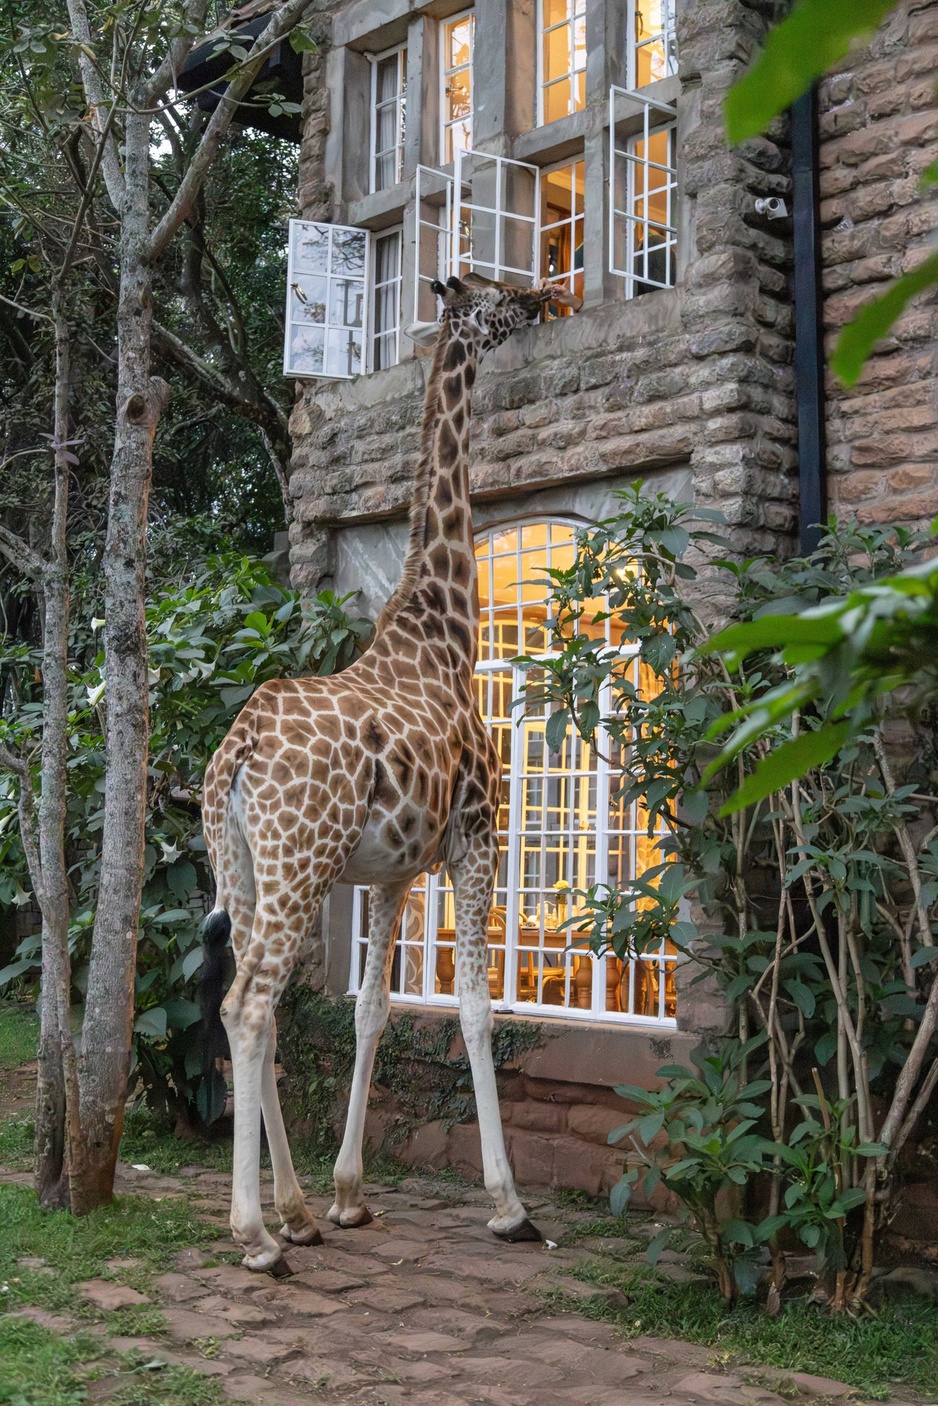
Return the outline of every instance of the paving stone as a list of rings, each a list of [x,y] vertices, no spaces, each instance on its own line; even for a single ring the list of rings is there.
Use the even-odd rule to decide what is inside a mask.
[[[154,1282],[154,1286],[159,1292],[161,1297],[171,1302],[182,1302],[197,1298],[205,1295],[205,1285],[187,1275],[171,1272],[158,1277]]]
[[[217,1290],[253,1293],[265,1286],[266,1278],[239,1265],[223,1265],[200,1268],[195,1272],[193,1277]]]
[[[205,1298],[192,1302],[191,1307],[195,1312],[211,1315],[216,1314],[236,1325],[246,1327],[259,1326],[276,1322],[275,1315],[266,1311],[255,1304],[226,1299],[218,1295],[211,1295]]]
[[[446,1379],[452,1380],[453,1375],[452,1366],[438,1364],[425,1359],[410,1361],[404,1359],[391,1357],[386,1359],[382,1365],[386,1372],[407,1381],[424,1383]]]
[[[460,1371],[464,1371],[471,1377],[493,1385],[509,1385],[517,1389],[522,1383],[525,1388],[535,1388],[541,1385],[558,1384],[558,1371],[555,1365],[528,1361],[521,1367],[516,1357],[486,1355],[465,1357],[460,1360]]]
[[[167,1309],[163,1309],[167,1332],[172,1339],[178,1342],[190,1342],[202,1339],[231,1337],[240,1331],[235,1325],[220,1317],[208,1315],[196,1314],[187,1309]]]
[[[77,1284],[76,1288],[81,1295],[99,1309],[110,1311],[131,1306],[150,1303],[151,1299],[131,1288],[101,1279],[94,1279]]]
[[[291,1284],[304,1284],[316,1292],[341,1294],[363,1286],[366,1282],[362,1277],[349,1273],[344,1273],[340,1270],[322,1268],[320,1269],[306,1269],[294,1275]]]
[[[452,1335],[428,1330],[424,1332],[400,1332],[387,1335],[385,1340],[390,1348],[415,1354],[443,1352],[461,1352],[467,1350],[468,1344]]]
[[[382,1284],[371,1288],[365,1287],[349,1294],[349,1303],[367,1307],[381,1313],[398,1314],[423,1304],[426,1300],[421,1293],[413,1293]]]
[[[460,1338],[474,1342],[481,1337],[493,1337],[508,1331],[508,1326],[493,1316],[486,1317],[451,1308],[425,1308],[411,1313],[408,1318],[408,1325],[453,1334]]]
[[[351,1389],[364,1386],[371,1379],[366,1375],[356,1371],[346,1364],[339,1363],[330,1357],[318,1356],[306,1356],[285,1361],[281,1369],[281,1374],[287,1378],[300,1380],[319,1390],[332,1391],[339,1389]]]
[[[262,1366],[266,1366],[283,1361],[300,1350],[273,1339],[272,1335],[260,1333],[237,1340],[226,1341],[222,1349],[227,1357]]]
[[[26,1318],[60,1336],[68,1335],[75,1330],[76,1325],[75,1320],[67,1316],[54,1313],[34,1305],[27,1305],[3,1315],[11,1319]]]
[[[692,1403],[717,1403],[721,1406],[782,1406],[783,1399],[775,1393],[756,1385],[745,1384],[738,1378],[731,1376],[721,1376],[704,1372],[695,1372],[683,1378],[675,1384],[674,1390],[685,1396]]]
[[[857,1389],[834,1379],[801,1372],[785,1372],[780,1380],[793,1383],[803,1395],[825,1398],[844,1398],[858,1395]]]
[[[430,1248],[425,1240],[419,1241],[396,1239],[392,1239],[376,1245],[373,1253],[389,1264],[393,1265],[401,1263],[413,1263],[426,1256],[430,1252]]]
[[[561,1333],[591,1344],[599,1344],[612,1347],[619,1344],[620,1339],[614,1328],[610,1324],[590,1321],[573,1314],[547,1316],[539,1319],[536,1328],[543,1334]],[[630,1341],[630,1346],[635,1347],[644,1339],[635,1339]],[[705,1361],[708,1357],[707,1350],[703,1349]]]
[[[283,1287],[278,1288],[273,1298],[265,1296],[264,1302],[275,1304],[278,1312],[306,1317],[323,1317],[342,1312],[345,1307],[342,1301],[316,1293],[304,1287],[294,1289],[290,1287],[291,1281],[286,1281]]]

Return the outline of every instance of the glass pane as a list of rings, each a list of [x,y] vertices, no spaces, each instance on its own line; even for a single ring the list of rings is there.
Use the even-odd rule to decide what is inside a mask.
[[[565,79],[544,89],[544,122],[548,123],[569,115],[570,109],[570,81]]]
[[[341,329],[329,328],[327,332],[324,362],[326,376],[348,377],[361,373],[361,341],[357,340],[352,332]]]
[[[400,68],[399,55],[395,53],[377,62],[376,89],[376,103],[380,105],[398,97],[400,89],[399,80]]]
[[[330,306],[328,322],[332,325],[361,328],[362,319],[364,296],[364,285],[360,280],[340,279],[332,279],[330,291]]]
[[[298,272],[326,272],[328,264],[329,227],[312,225],[301,222],[294,225],[294,269]]]
[[[445,59],[445,67],[449,69],[469,64],[471,60],[472,24],[472,17],[467,15],[451,23],[446,26]]]
[[[333,231],[331,273],[336,274],[346,274],[364,276],[365,266],[366,236],[363,230],[335,227]]]
[[[572,68],[572,41],[571,26],[563,25],[558,28],[549,31],[543,35],[543,80],[548,83],[570,73]]]
[[[291,327],[290,350],[290,365],[296,373],[316,375],[323,373],[324,345],[324,329],[320,327],[306,327],[294,325]]]
[[[450,75],[446,81],[446,121],[465,117],[471,110],[471,95],[470,72],[468,69]]]
[[[313,277],[308,276],[295,278],[290,288],[290,321],[323,324],[326,319],[326,303],[328,280],[324,277]]]
[[[542,25],[546,29],[561,22],[569,17],[572,7],[572,0],[543,0],[542,17]]]

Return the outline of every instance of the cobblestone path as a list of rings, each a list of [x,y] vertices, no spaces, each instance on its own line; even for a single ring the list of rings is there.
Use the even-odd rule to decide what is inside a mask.
[[[179,1251],[173,1270],[156,1280],[154,1301],[165,1315],[166,1337],[109,1337],[117,1351],[137,1350],[217,1376],[229,1399],[270,1406],[532,1406],[779,1406],[797,1396],[809,1406],[856,1395],[840,1383],[762,1368],[726,1372],[711,1349],[671,1340],[621,1336],[610,1323],[590,1321],[568,1305],[595,1292],[570,1273],[596,1250],[596,1242],[552,1249],[540,1244],[502,1245],[485,1228],[490,1211],[485,1195],[441,1182],[412,1179],[397,1186],[369,1186],[368,1195],[377,1219],[362,1230],[340,1230],[322,1219],[323,1246],[287,1249],[294,1277],[277,1280],[217,1260],[233,1248],[227,1236],[228,1176],[192,1167],[173,1178],[122,1168],[119,1188],[160,1197],[186,1196],[203,1219],[218,1224],[221,1238],[209,1251]],[[120,1282],[121,1261],[113,1261],[114,1280],[94,1280],[79,1288],[101,1310],[149,1301]],[[527,1198],[533,1217],[544,1234],[559,1241],[566,1227],[549,1201]],[[329,1198],[309,1194],[316,1217],[324,1217]],[[268,1173],[264,1192],[271,1225],[275,1216]]]

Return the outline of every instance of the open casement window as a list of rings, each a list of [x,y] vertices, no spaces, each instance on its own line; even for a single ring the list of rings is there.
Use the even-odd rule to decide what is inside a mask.
[[[475,18],[473,10],[467,10],[441,23],[442,54],[441,59],[441,163],[445,165],[453,161],[456,151],[472,149],[472,92],[473,78],[472,69],[475,31]]]
[[[545,569],[572,564],[575,526],[556,518],[493,528],[477,538],[481,623],[476,684],[481,711],[501,756],[504,769],[498,824],[500,859],[487,935],[487,963],[490,994],[497,1009],[592,1020],[675,1026],[674,946],[665,939],[659,950],[630,961],[568,949],[572,937],[564,923],[579,910],[573,891],[595,884],[621,886],[661,862],[660,834],[648,834],[648,815],[640,802],[624,804],[616,786],[618,757],[598,754],[569,729],[557,751],[547,748],[547,708],[533,703],[513,709],[526,677],[512,661],[521,653],[548,658],[551,643],[545,592]],[[455,914],[451,882],[446,872],[418,877],[408,900],[391,970],[393,999],[445,1006],[459,998],[454,962]],[[354,898],[351,990],[357,991],[362,976],[367,936],[367,890],[359,889]],[[631,665],[637,687],[654,688],[654,679],[634,657]],[[608,639],[608,622],[586,627]]]
[[[631,88],[641,88],[677,73],[674,0],[630,0],[629,84]]]
[[[677,229],[676,221],[677,175],[675,160],[675,108],[652,100],[641,93],[612,87],[609,100],[609,165],[610,175],[609,220],[609,243],[610,271],[625,279],[626,296],[630,298],[655,289],[674,286],[676,275]],[[635,131],[636,112],[641,129]]]
[[[397,184],[402,179],[406,112],[406,91],[407,47],[403,45],[372,57],[371,189],[374,193]]]
[[[414,236],[416,248],[416,276],[414,286],[413,317],[415,321],[431,321],[437,318],[437,302],[430,286],[434,280],[444,280],[452,274],[452,253],[454,218],[454,177],[444,172],[418,165],[416,173],[414,214]]]
[[[362,373],[365,347],[366,289],[369,254],[369,235],[364,229],[291,219],[289,229],[288,281],[284,368],[285,375],[346,379]]]
[[[538,87],[538,125],[547,124],[585,108],[586,52],[586,0],[536,0],[538,19],[539,76]]]
[[[559,283],[582,298],[584,289],[584,211],[585,161],[578,160],[541,172],[539,181],[540,233],[539,239],[540,255],[539,276]],[[547,319],[572,314],[571,308],[557,304],[546,304]]]
[[[400,357],[401,292],[402,278],[402,229],[397,229],[371,234],[371,314],[369,322],[369,337],[370,345],[369,370],[376,371],[398,364]]]
[[[473,271],[491,279],[530,286],[537,278],[539,193],[539,170],[535,166],[501,157],[461,151],[456,153],[454,195],[454,227],[451,260],[453,272],[458,276]]]

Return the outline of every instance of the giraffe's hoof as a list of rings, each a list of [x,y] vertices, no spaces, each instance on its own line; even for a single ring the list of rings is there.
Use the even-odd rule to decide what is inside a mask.
[[[323,1244],[323,1238],[317,1226],[307,1222],[296,1228],[292,1228],[286,1223],[281,1226],[279,1233],[281,1239],[298,1246],[314,1246]]]
[[[490,1222],[489,1227],[498,1238],[508,1243],[529,1242],[542,1242],[544,1238],[528,1218],[524,1217],[519,1223],[506,1227],[497,1227]]]
[[[279,1244],[272,1242],[273,1248],[263,1250],[258,1253],[244,1255],[241,1262],[244,1267],[254,1272],[261,1273],[269,1273],[275,1277],[285,1277],[290,1275],[294,1272],[289,1266],[284,1258]]]
[[[373,1217],[365,1206],[345,1211],[340,1211],[339,1207],[334,1204],[327,1214],[327,1219],[341,1228],[359,1228],[372,1223]]]

